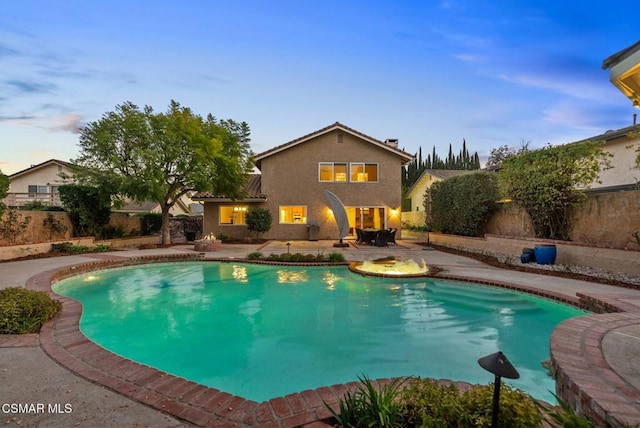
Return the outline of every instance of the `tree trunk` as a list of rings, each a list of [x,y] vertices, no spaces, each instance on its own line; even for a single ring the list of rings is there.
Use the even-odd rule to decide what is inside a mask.
[[[161,234],[162,238],[161,243],[165,245],[171,244],[170,226],[169,217],[169,211],[171,206],[167,204],[161,204],[162,212],[162,229]]]

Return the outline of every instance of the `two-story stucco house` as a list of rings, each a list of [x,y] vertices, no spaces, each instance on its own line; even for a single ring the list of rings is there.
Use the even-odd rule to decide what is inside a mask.
[[[72,179],[62,177],[64,176],[71,177],[71,164],[67,162],[55,159],[51,159],[8,176],[10,184],[7,196],[4,201],[5,205],[12,207],[18,207],[30,202],[36,201],[51,205],[61,206],[58,189],[60,185],[71,183]]]
[[[245,199],[233,201],[223,195],[203,193],[197,194],[192,199],[204,201],[204,234],[224,235],[233,238],[244,238],[253,236],[246,227],[245,213],[255,207],[267,208],[273,216],[272,228],[263,237],[268,239],[297,240],[309,238],[309,224],[319,225],[318,239],[337,239],[339,234],[337,225],[325,194],[326,189],[338,196],[345,206],[349,220],[350,234],[355,237],[355,228],[369,228],[380,229],[401,227],[401,178],[402,166],[413,159],[412,155],[397,148],[397,140],[380,141],[337,122],[336,123],[256,155],[255,160],[260,173],[251,176],[247,187],[248,195]]]

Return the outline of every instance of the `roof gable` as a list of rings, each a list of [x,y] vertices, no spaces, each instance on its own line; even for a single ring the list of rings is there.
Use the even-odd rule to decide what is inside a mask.
[[[245,188],[247,195],[244,200],[252,200],[257,201],[264,200],[268,197],[261,192],[261,174],[250,174],[245,185]],[[192,196],[191,200],[210,200],[214,199],[219,200],[232,200],[226,195],[218,195],[211,192],[200,192]]]
[[[429,175],[444,180],[453,176],[455,176],[474,172],[478,172],[478,170],[455,170],[433,169],[427,169],[423,171],[423,172],[411,187],[407,191],[407,195],[409,195],[421,185],[423,180]]]
[[[55,159],[50,159],[39,164],[33,165],[30,167],[12,174],[8,176],[10,179],[17,178],[23,175],[28,174],[32,172],[42,168],[53,164],[68,168],[70,168],[74,165],[71,163]]]
[[[262,160],[266,158],[311,140],[319,136],[338,130],[352,135],[358,138],[392,153],[402,159],[403,164],[411,161],[414,156],[394,146],[369,136],[354,129],[346,126],[336,121],[335,123],[326,127],[298,138],[258,154],[254,158],[259,169]]]

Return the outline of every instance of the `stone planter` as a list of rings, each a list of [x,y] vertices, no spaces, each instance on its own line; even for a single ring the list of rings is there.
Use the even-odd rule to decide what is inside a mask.
[[[201,239],[203,240],[195,240],[195,251],[203,252],[207,252],[216,251],[220,250],[222,245],[222,240],[207,240]]]

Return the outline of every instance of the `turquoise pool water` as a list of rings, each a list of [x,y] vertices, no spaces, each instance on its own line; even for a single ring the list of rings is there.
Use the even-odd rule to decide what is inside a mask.
[[[88,273],[62,281],[54,286],[55,292],[80,301],[84,307],[79,329],[91,340],[120,355],[167,372],[259,402],[294,392],[356,380],[361,374],[371,378],[415,375],[485,384],[493,382],[493,376],[477,365],[477,358],[502,350],[521,374],[520,380],[508,380],[511,385],[552,403],[554,383],[540,363],[549,357],[549,337],[555,326],[566,319],[585,314],[580,310],[548,300],[496,288],[436,279],[397,279],[366,278],[348,271],[347,267],[280,267],[235,263],[203,262],[184,262],[146,265]]]

